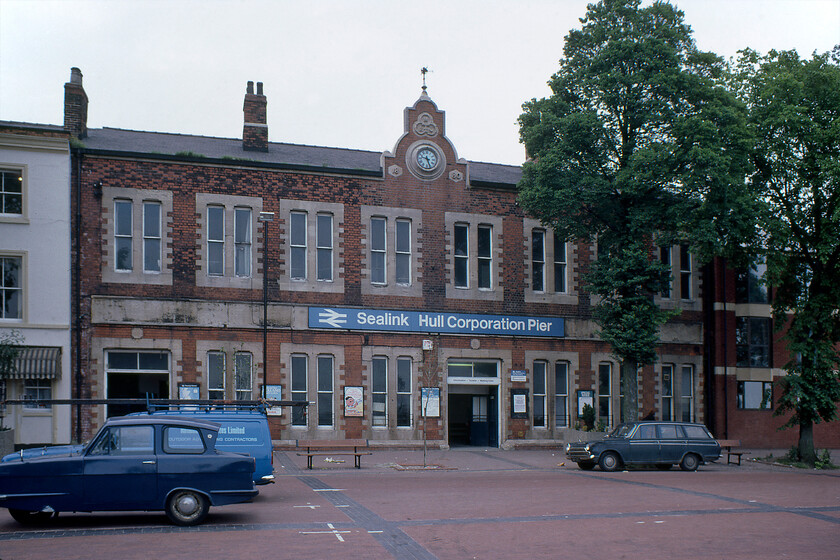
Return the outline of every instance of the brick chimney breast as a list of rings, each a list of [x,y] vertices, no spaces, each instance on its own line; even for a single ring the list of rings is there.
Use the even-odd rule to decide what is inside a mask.
[[[72,135],[78,138],[85,138],[87,135],[87,124],[88,98],[83,87],[83,77],[80,69],[74,66],[71,70],[71,76],[70,81],[65,84],[64,115],[64,128]]]
[[[257,151],[268,152],[267,104],[267,100],[263,92],[263,82],[257,82],[257,93],[254,93],[254,81],[249,81],[247,85],[243,108],[244,114],[243,139],[243,149],[247,151]]]

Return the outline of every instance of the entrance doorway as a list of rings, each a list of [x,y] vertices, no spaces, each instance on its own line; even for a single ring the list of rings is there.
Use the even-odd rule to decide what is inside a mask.
[[[107,351],[106,394],[107,399],[132,398],[169,398],[169,356],[167,352],[151,351],[136,352],[120,350]],[[106,417],[120,416],[133,412],[142,412],[146,410],[146,405],[108,405],[106,409]]]
[[[498,447],[498,411],[497,386],[465,386],[449,385],[448,414],[448,441],[450,446]]]

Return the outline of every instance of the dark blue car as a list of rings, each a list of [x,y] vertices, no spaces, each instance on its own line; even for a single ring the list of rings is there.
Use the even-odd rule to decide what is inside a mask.
[[[220,424],[201,420],[152,416],[110,418],[92,441],[85,446],[66,446],[63,453],[56,449],[40,454],[36,450],[5,456],[0,464],[0,507],[8,508],[13,518],[22,523],[42,522],[61,512],[121,511],[138,510],[152,511],[163,510],[172,522],[179,525],[196,525],[204,519],[210,507],[248,501],[258,494],[253,481],[255,462],[252,457],[216,450]]]

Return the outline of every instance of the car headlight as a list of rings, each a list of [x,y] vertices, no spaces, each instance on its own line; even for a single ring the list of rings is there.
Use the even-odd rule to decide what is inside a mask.
[[[565,452],[568,454],[571,448],[571,446],[568,442],[565,447]]]
[[[586,444],[584,448],[586,452],[589,452],[590,450],[591,444]]]

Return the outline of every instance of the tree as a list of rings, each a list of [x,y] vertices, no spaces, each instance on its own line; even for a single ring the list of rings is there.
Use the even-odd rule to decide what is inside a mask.
[[[16,360],[20,351],[20,347],[24,342],[24,336],[17,330],[14,329],[0,334],[0,384],[5,383],[5,378],[10,375],[16,373]],[[5,409],[5,405],[0,401],[0,428],[2,428]]]
[[[798,449],[801,461],[814,465],[816,458],[813,437],[813,424],[836,419],[840,391],[839,379],[840,307],[840,49],[839,45],[832,52],[814,56],[811,60],[802,60],[795,51],[775,52],[760,56],[753,51],[742,51],[736,67],[736,89],[747,104],[756,139],[754,152],[755,172],[751,179],[767,208],[762,221],[762,247],[767,253],[767,283],[777,288],[772,301],[776,326],[787,326],[785,336],[792,359],[785,367],[787,375],[780,380],[781,392],[775,414],[791,414],[784,427],[799,427]]]
[[[559,70],[550,81],[551,97],[526,102],[519,120],[521,140],[532,160],[524,165],[520,189],[520,205],[568,241],[596,238],[599,256],[587,278],[589,291],[601,297],[593,316],[621,364],[625,401],[624,418],[631,421],[637,417],[638,368],[655,360],[660,328],[671,316],[656,305],[653,295],[661,292],[669,280],[670,270],[652,256],[654,246],[688,242],[696,255],[705,258],[737,245],[732,241],[752,238],[752,200],[744,182],[748,161],[749,138],[743,106],[724,88],[725,66],[718,56],[698,51],[681,12],[663,1],[640,9],[640,0],[605,0],[589,6],[581,28],[568,33]]]

